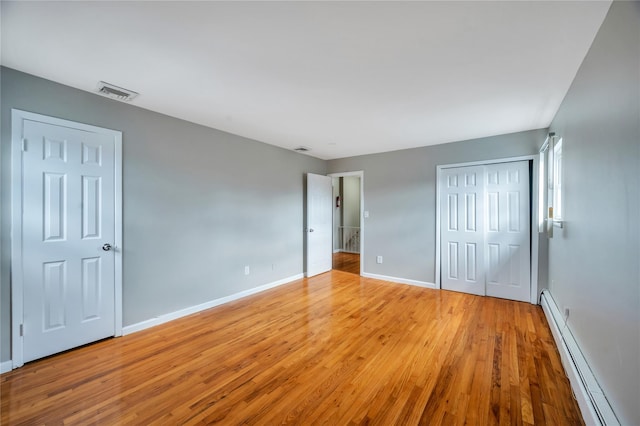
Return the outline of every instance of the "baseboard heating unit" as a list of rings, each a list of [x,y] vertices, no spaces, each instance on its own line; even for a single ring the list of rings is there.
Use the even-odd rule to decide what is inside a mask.
[[[585,422],[589,426],[615,426],[620,424],[614,412],[585,359],[578,345],[570,331],[557,305],[548,290],[544,290],[541,295],[540,302],[548,322],[560,354],[563,366],[567,374]]]

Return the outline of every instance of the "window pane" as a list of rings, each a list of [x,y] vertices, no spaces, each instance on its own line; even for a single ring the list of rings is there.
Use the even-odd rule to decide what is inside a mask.
[[[539,232],[544,232],[545,214],[546,207],[545,200],[545,195],[547,192],[546,178],[545,171],[545,161],[546,151],[542,151],[539,156],[538,197],[538,220]]]
[[[563,218],[562,201],[562,140],[561,138],[554,147],[553,160],[553,197],[554,219],[559,219]]]

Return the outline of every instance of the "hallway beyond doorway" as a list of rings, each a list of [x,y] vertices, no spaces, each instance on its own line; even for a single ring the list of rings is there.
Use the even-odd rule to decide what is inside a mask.
[[[360,275],[360,254],[356,253],[337,252],[333,254],[333,269]]]

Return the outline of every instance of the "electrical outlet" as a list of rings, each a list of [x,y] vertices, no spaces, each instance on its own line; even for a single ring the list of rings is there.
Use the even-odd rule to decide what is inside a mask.
[[[250,273],[250,268],[249,266],[245,266],[244,269],[244,273],[245,275],[249,275]]]
[[[369,216],[369,211],[364,211],[364,218],[368,218]]]
[[[383,262],[383,256],[377,256],[376,261],[377,264],[382,264]]]

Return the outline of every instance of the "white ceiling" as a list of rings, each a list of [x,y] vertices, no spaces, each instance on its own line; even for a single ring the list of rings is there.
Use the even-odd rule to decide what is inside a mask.
[[[554,116],[610,6],[610,1],[424,2],[67,2],[2,2],[2,65],[92,92],[100,79],[141,93],[134,105],[289,149],[302,145],[312,148],[311,155],[328,159],[415,147],[547,127]]]

